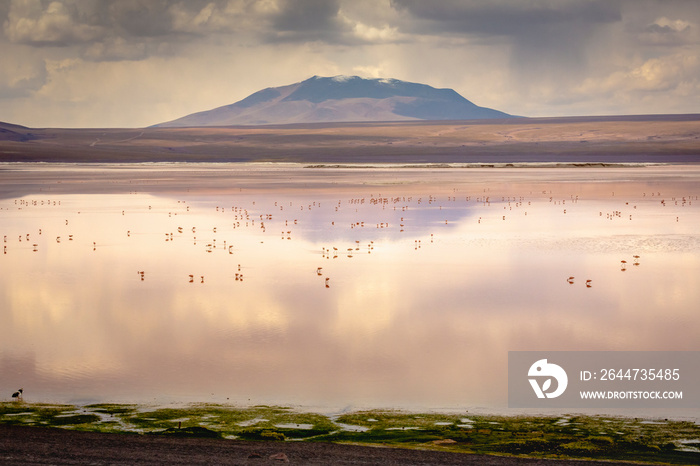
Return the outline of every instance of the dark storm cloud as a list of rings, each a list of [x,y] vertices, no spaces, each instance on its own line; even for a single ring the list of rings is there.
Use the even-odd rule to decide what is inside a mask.
[[[392,0],[392,5],[398,10],[407,12],[414,18],[420,20],[414,27],[423,32],[429,32],[433,34],[452,33],[516,36],[545,28],[558,27],[562,25],[607,23],[621,20],[619,2],[615,0],[571,0],[549,1],[526,0],[518,1],[490,0],[474,0],[470,1],[448,0],[437,2],[428,2],[420,0]]]
[[[9,2],[0,2],[0,24],[3,24],[7,19],[7,17],[9,10],[10,5]]]
[[[221,31],[236,32],[237,19],[231,16],[229,10],[250,14],[251,10],[245,6],[255,5],[255,1],[234,2],[236,7],[228,8],[230,4],[227,0],[114,0],[105,2],[107,14],[114,28],[125,32],[134,37],[160,37],[185,33],[204,36]]]
[[[659,18],[656,22],[644,26],[630,27],[630,32],[635,34],[640,43],[649,45],[669,47],[676,47],[700,42],[698,35],[697,26],[693,27],[689,22],[682,20],[671,21],[666,18]]]
[[[346,42],[349,29],[338,17],[341,5],[339,0],[288,0],[280,3],[281,9],[278,14],[274,17],[268,37],[271,42],[312,42],[319,41],[333,44]]]
[[[235,31],[237,26],[236,8],[229,8],[229,2],[222,0],[189,0],[184,2],[179,0],[112,0],[108,1],[78,0],[51,1],[47,0],[27,0],[1,4],[0,13],[2,20],[4,38],[15,44],[26,45],[39,49],[47,47],[73,47],[75,55],[91,61],[132,60],[142,60],[150,56],[174,53],[173,48],[194,38],[205,38],[214,33]],[[240,12],[254,2],[240,2]]]
[[[156,1],[136,0],[125,0],[123,1],[111,2],[107,8],[112,26],[122,30],[135,37],[155,37],[162,36],[173,33],[173,22],[170,13],[170,9],[175,2],[163,0]],[[192,9],[200,2],[185,2],[184,5],[187,5],[188,9]]]
[[[128,59],[142,58],[158,52],[161,44],[176,45],[182,42],[208,38],[216,34],[225,35],[234,40],[281,43],[321,42],[331,44],[348,44],[357,43],[348,22],[339,17],[341,0],[283,0],[266,2],[258,0],[64,0],[28,0],[5,3],[0,1],[0,13],[5,37],[13,43],[42,47],[46,46],[65,47],[84,44],[93,47],[84,58],[97,60],[101,58],[96,51],[105,50],[107,60],[120,57],[117,50],[129,50],[123,58]],[[374,9],[371,2],[363,8],[352,7],[353,11],[371,15]]]
[[[56,46],[66,46],[78,43],[93,42],[107,37],[114,36],[135,40],[142,38],[166,38],[184,33],[196,33],[198,29],[202,36],[222,28],[222,18],[228,3],[224,0],[189,0],[184,2],[179,0],[108,0],[101,1],[79,0],[50,1],[46,0],[27,0],[1,4],[0,11],[5,35],[11,42],[39,46],[49,45]]]
[[[397,10],[405,12],[414,20],[409,23],[413,33],[438,36],[443,35],[456,35],[471,38],[474,44],[488,44],[495,40],[502,42],[512,49],[510,64],[517,77],[516,84],[520,86],[535,82],[548,82],[552,86],[568,86],[587,72],[589,43],[600,27],[623,20],[618,0],[565,0],[553,1],[531,0],[514,1],[504,0],[487,0],[426,2],[418,0],[392,0],[392,4]]]
[[[274,25],[276,30],[285,31],[292,31],[296,32],[301,31],[326,30],[331,29],[336,25],[336,18],[340,8],[340,3],[336,0],[290,0],[283,3],[283,9],[275,20]]]

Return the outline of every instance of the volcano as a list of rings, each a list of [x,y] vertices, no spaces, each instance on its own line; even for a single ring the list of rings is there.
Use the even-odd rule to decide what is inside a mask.
[[[155,127],[187,127],[308,123],[425,120],[464,120],[509,118],[513,116],[500,111],[475,105],[452,89],[438,89],[428,85],[392,79],[367,79],[355,76],[318,77],[314,76],[304,81],[286,86],[263,89],[235,103],[185,116],[171,121],[155,125]]]

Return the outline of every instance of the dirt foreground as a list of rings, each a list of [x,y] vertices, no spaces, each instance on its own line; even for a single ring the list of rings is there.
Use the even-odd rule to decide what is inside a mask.
[[[11,426],[0,426],[0,465],[77,464],[143,465],[152,464],[188,465],[207,464],[230,465],[299,464],[311,465],[334,464],[361,465],[377,464],[388,465],[525,465],[529,466],[542,465],[554,466],[567,465],[606,466],[631,463],[592,461],[536,459],[481,455],[434,451],[401,449],[314,442],[263,442],[209,439],[171,438],[154,435],[124,434],[112,434],[72,431],[54,428]]]

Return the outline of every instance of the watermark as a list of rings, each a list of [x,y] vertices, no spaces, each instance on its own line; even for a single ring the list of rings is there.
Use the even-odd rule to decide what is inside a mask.
[[[508,356],[508,384],[509,408],[640,408],[700,408],[700,351],[669,352],[639,351],[553,351],[549,352],[511,351]]]
[[[568,377],[565,371],[559,365],[548,363],[546,359],[542,359],[535,362],[528,371],[529,381],[535,393],[538,398],[555,398],[561,395],[565,391],[568,384]],[[550,392],[548,391],[552,384],[552,380],[556,380],[556,388]],[[541,386],[537,379],[538,379],[544,378]]]

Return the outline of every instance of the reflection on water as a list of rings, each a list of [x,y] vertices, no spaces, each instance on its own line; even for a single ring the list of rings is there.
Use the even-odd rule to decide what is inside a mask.
[[[696,168],[452,170],[321,170],[243,166],[223,170],[204,167],[117,170],[66,168],[54,171],[37,168],[0,172],[0,180],[19,194],[0,199],[0,234],[4,238],[0,272],[0,395],[24,387],[27,401],[228,401],[238,403],[294,403],[309,406],[351,406],[434,407],[503,406],[507,403],[507,350],[698,350],[700,247],[700,170]]]

